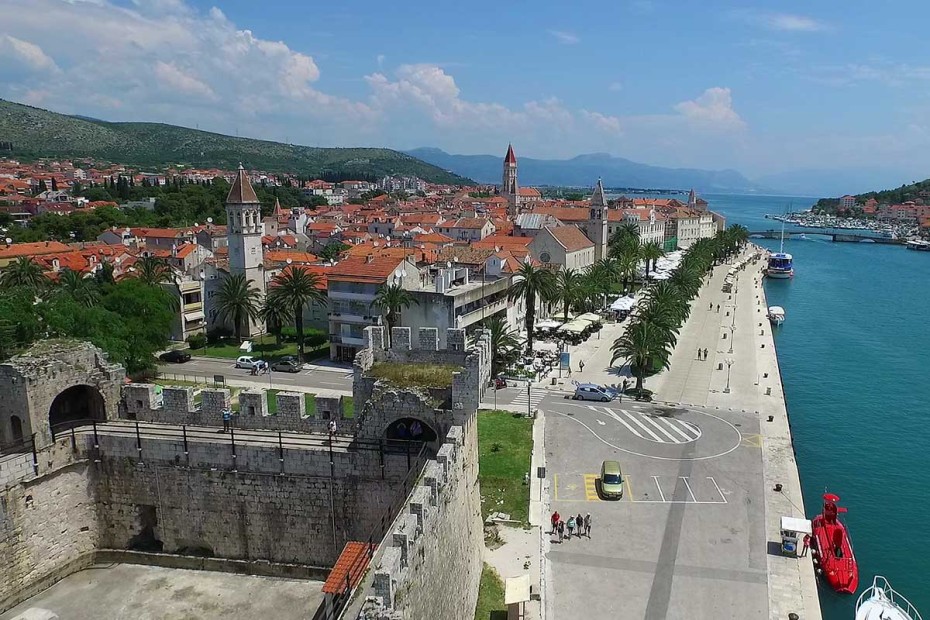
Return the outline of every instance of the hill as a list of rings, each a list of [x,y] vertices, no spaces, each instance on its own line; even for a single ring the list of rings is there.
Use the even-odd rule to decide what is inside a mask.
[[[160,167],[176,164],[207,168],[233,169],[241,162],[249,168],[272,172],[287,172],[302,176],[343,175],[372,175],[378,177],[391,174],[416,176],[430,182],[456,184],[474,184],[469,180],[403,153],[384,148],[323,148],[300,146],[247,138],[241,138],[165,124],[136,122],[108,122],[82,117],[64,115],[0,99],[0,143],[12,143],[13,150],[0,152],[20,158],[55,157],[68,158],[90,158],[144,167]]]
[[[862,204],[873,198],[880,204],[899,204],[909,201],[914,201],[920,204],[927,204],[930,198],[930,178],[925,180],[908,184],[892,189],[867,192],[855,195],[857,203]],[[839,198],[821,198],[816,205],[819,209],[829,211],[834,210],[839,204]]]
[[[764,191],[761,187],[750,181],[737,171],[731,170],[714,171],[683,168],[667,168],[643,164],[605,154],[587,154],[564,160],[544,160],[518,156],[520,182],[524,185],[555,185],[585,187],[593,186],[597,178],[601,178],[606,186],[617,187],[685,189],[694,188],[703,192],[727,192]],[[502,156],[482,155],[453,155],[436,148],[419,148],[406,152],[411,155],[440,167],[483,183],[500,183]]]

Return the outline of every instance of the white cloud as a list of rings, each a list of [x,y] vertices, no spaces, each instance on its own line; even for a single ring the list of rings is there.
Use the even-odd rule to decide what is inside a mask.
[[[707,88],[697,99],[682,102],[675,105],[674,109],[687,119],[705,127],[729,129],[744,129],[746,124],[733,107],[730,88],[718,87]]]
[[[743,10],[736,13],[738,17],[748,22],[769,30],[787,32],[815,32],[828,30],[829,26],[825,23],[810,17],[802,15],[785,13],[750,10]]]
[[[8,34],[0,34],[0,55],[11,55],[20,62],[24,63],[31,69],[38,71],[52,70],[57,71],[58,67],[53,59],[45,53],[41,47],[29,41],[23,40]]]
[[[553,36],[560,44],[572,45],[580,42],[580,38],[575,34],[567,31],[549,30],[549,34]]]
[[[178,91],[183,94],[202,97],[211,100],[215,100],[216,96],[211,88],[196,78],[190,75],[173,63],[166,63],[159,60],[155,66],[154,73],[160,82],[167,87]]]
[[[378,54],[376,57],[376,61],[379,69],[383,68],[384,63],[387,57],[383,54]]]
[[[621,133],[621,125],[620,121],[617,117],[605,115],[601,113],[582,110],[581,115],[586,119],[592,122],[595,126],[604,131],[617,134]]]

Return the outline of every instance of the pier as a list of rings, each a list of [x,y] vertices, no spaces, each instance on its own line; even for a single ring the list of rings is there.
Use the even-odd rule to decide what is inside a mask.
[[[854,229],[809,227],[795,227],[785,229],[784,233],[779,229],[771,229],[763,231],[750,231],[748,235],[752,238],[780,239],[783,233],[786,239],[796,238],[809,235],[829,237],[835,242],[870,242],[899,245],[904,243],[904,239],[893,237],[889,237],[877,231]]]

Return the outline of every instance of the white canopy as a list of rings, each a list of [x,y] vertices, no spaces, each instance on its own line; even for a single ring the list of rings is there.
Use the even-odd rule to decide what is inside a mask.
[[[542,329],[555,329],[562,326],[563,323],[556,321],[552,319],[545,319],[547,320],[540,321],[536,323],[536,327]]]
[[[771,306],[768,308],[769,314],[774,315],[785,315],[785,309],[779,306]]]
[[[631,311],[637,304],[637,300],[633,297],[620,296],[611,304],[610,309],[614,311]]]
[[[598,315],[592,312],[588,312],[580,315],[574,319],[577,320],[582,320],[592,322],[599,322],[603,319]]]
[[[789,517],[781,516],[781,530],[784,531],[794,532],[808,534],[812,534],[812,528],[811,521],[801,518]]]
[[[550,341],[546,341],[534,340],[533,347],[533,351],[558,351],[558,344]]]
[[[671,277],[671,273],[666,271],[658,271],[652,273],[650,277],[655,280],[667,280]]]

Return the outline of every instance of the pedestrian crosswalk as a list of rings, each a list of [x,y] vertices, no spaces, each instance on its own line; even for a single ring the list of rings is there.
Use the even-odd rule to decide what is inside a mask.
[[[529,403],[530,407],[530,410],[535,410],[541,401],[545,398],[546,394],[545,390],[541,389],[532,389],[528,396],[525,386],[516,397],[510,402],[511,406],[521,408],[526,408]]]
[[[702,433],[699,427],[691,422],[662,416],[649,415],[635,411],[589,405],[588,408],[594,411],[605,413],[623,426],[633,434],[639,438],[659,443],[678,444],[693,442],[700,438]]]

